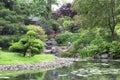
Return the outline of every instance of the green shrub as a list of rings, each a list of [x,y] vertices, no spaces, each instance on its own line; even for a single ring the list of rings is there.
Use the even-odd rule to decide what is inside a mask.
[[[57,31],[59,31],[60,30],[59,25],[59,23],[55,20],[51,19],[50,21],[49,19],[49,23],[52,29],[52,30]]]
[[[72,33],[68,32],[65,32],[67,33],[60,34],[55,37],[55,39],[59,45],[65,45],[63,46],[67,45],[68,41],[69,43],[68,38],[72,36]]]
[[[64,45],[64,46],[68,44],[68,42],[74,43],[72,42],[74,42],[78,39],[80,38],[80,34],[79,33],[75,33],[65,32],[67,33],[63,33],[56,36],[55,39],[59,44],[60,45]]]
[[[86,55],[86,57],[89,56],[94,56],[95,54],[99,54],[108,53],[109,51],[109,46],[108,42],[105,41],[102,37],[97,34],[93,32],[87,31],[82,31],[78,34],[80,34],[79,40],[78,38],[73,44],[73,48],[72,48],[71,52],[75,54],[74,55],[77,53],[81,54],[80,55],[85,57]]]
[[[70,27],[73,23],[73,21],[69,20],[65,20],[63,23],[63,25],[64,29],[70,31]]]
[[[31,30],[27,32],[27,35],[31,37],[31,36],[35,36],[36,33],[32,30]]]
[[[90,44],[90,45],[86,47],[86,51],[87,55],[85,56],[93,56],[97,54],[98,52],[98,46],[96,45]]]
[[[110,47],[110,43],[106,42],[104,42],[99,44],[98,45],[98,50],[99,50],[98,54],[102,54],[107,53],[109,54],[110,50],[109,51]]]
[[[23,36],[15,35],[6,35],[4,36],[0,36],[0,47],[4,48],[2,49],[7,49],[11,44],[12,43],[17,41]]]
[[[80,39],[80,34],[78,33],[72,33],[72,34],[68,39],[67,41],[72,42],[72,43],[79,39]]]
[[[20,42],[15,42],[17,43],[13,43],[12,46],[9,47],[9,50],[15,52],[20,52],[20,53],[24,51],[24,45]]]
[[[79,53],[81,57],[88,57],[88,55],[87,50],[82,49],[77,52]],[[75,53],[74,55],[76,55]]]
[[[13,45],[9,47],[9,49],[10,51],[23,53],[24,57],[28,52],[30,56],[31,55],[40,54],[43,50],[43,42],[40,40],[35,38],[34,35],[35,32],[33,31],[29,31],[28,30],[27,35],[26,37],[21,39],[17,42],[12,44]]]
[[[42,27],[33,25],[29,25],[26,27],[30,30],[32,30],[36,33],[35,36],[39,39],[43,41],[47,40],[47,34],[46,36],[44,29],[43,31]]]
[[[114,41],[110,44],[110,54],[113,55],[114,58],[120,58],[120,42]]]
[[[79,32],[80,36],[80,38],[79,36],[77,40],[76,38],[76,40],[73,44],[72,52],[77,53],[78,53],[79,50],[83,49],[83,48],[88,46],[93,39],[94,41],[95,35],[95,34],[91,32],[86,32],[85,30],[85,33],[80,34]]]

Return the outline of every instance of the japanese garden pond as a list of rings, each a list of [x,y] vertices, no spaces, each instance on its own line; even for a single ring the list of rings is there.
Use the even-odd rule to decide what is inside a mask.
[[[120,80],[120,60],[113,60],[109,61],[105,60],[104,61],[88,60],[81,60],[76,62],[72,65],[67,67],[60,68],[52,70],[42,71],[30,71],[14,72],[0,72],[0,80]]]

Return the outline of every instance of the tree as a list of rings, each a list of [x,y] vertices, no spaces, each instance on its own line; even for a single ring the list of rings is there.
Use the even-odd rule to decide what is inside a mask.
[[[75,0],[74,4],[73,5],[73,10],[77,11],[78,15],[81,19],[79,19],[79,23],[81,23],[81,26],[86,27],[94,27],[98,26],[102,27],[107,28],[110,30],[111,34],[111,39],[114,40],[115,34],[115,27],[120,20],[119,14],[120,12],[120,8],[119,3],[120,5],[120,0]]]
[[[19,52],[23,53],[23,57],[24,55],[25,57],[28,52],[30,56],[32,56],[36,54],[40,54],[43,50],[43,44],[41,40],[35,38],[35,34],[37,34],[33,31],[31,30],[27,32],[27,34],[26,38],[23,38],[18,41],[18,42],[11,44],[13,45],[9,47],[9,50],[15,52]]]
[[[22,34],[26,33],[27,29],[25,28],[23,24],[20,23],[23,22],[24,18],[24,16],[17,14],[17,12],[13,10],[12,10],[8,7],[4,6],[8,3],[2,2],[0,4],[0,35],[9,35]]]
[[[48,19],[51,19],[52,15],[51,7],[53,3],[56,3],[56,0],[47,0],[48,10]]]
[[[75,11],[71,10],[72,4],[70,3],[65,4],[67,5],[62,5],[54,14],[54,18],[56,19],[63,16],[68,16],[72,18],[73,18],[73,15],[74,17],[77,13]]]

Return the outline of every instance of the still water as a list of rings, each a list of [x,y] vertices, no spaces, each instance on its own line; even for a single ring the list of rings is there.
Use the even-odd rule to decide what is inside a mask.
[[[88,60],[86,61],[80,61],[76,62],[72,65],[68,67],[64,67],[59,69],[44,71],[37,71],[33,72],[35,71],[29,72],[23,72],[19,74],[17,74],[17,72],[0,73],[0,80],[120,80],[120,60],[116,60],[106,61],[107,60],[101,61],[92,60]]]

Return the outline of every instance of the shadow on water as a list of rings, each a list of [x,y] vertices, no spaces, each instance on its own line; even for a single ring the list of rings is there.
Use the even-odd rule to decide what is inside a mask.
[[[39,71],[33,73],[29,72],[30,73],[24,73],[14,76],[14,74],[10,75],[7,76],[9,77],[5,77],[4,74],[0,73],[0,80],[120,80],[120,60],[114,61],[115,60],[104,62],[106,61],[102,62],[104,61],[88,60],[90,61],[79,61],[74,63],[74,64],[69,67],[64,67],[59,69],[51,70],[41,72],[37,72]]]

